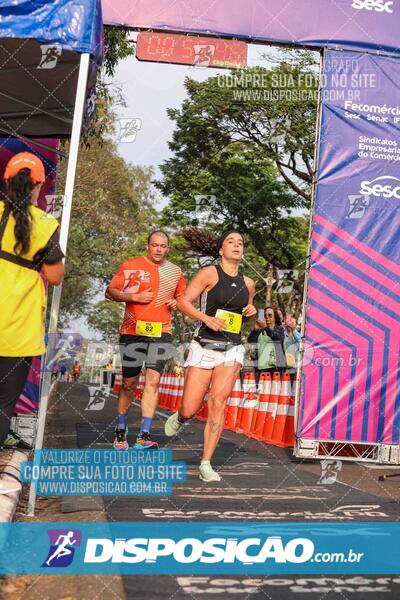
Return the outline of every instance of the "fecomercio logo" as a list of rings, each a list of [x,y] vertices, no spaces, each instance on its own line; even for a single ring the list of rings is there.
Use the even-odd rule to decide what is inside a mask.
[[[361,10],[374,11],[380,13],[387,12],[385,13],[393,14],[393,5],[395,3],[391,0],[387,1],[383,0],[353,0],[352,7],[356,9]]]
[[[314,553],[314,544],[309,538],[294,538],[284,544],[280,536],[270,536],[264,539],[258,538],[249,538],[241,540],[226,538],[210,538],[203,541],[196,538],[187,538],[176,540],[169,538],[118,538],[114,540],[106,538],[89,538],[86,545],[84,563],[156,563],[159,558],[169,557],[178,563],[184,564],[197,563],[233,563],[238,562],[248,565],[265,562],[272,559],[275,563],[303,563],[310,560]]]
[[[393,176],[382,176],[378,177],[371,181],[362,181],[360,189],[360,194],[367,196],[381,197],[388,198],[395,198],[400,200],[400,179]],[[383,183],[386,181],[388,183]]]
[[[67,567],[72,563],[76,548],[80,546],[82,538],[82,534],[80,530],[48,530],[48,534],[50,542],[50,546],[47,557],[41,567]]]

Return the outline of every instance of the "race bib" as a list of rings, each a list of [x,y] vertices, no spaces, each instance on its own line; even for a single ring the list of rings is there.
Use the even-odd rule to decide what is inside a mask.
[[[296,366],[296,359],[294,355],[287,351],[285,353],[287,367],[290,368],[292,368]]]
[[[240,333],[242,325],[242,315],[220,309],[218,309],[216,313],[216,318],[223,320],[225,322],[225,326],[223,330],[232,333]]]
[[[138,335],[152,337],[161,337],[162,333],[162,322],[147,322],[138,320],[136,323],[136,334]]]

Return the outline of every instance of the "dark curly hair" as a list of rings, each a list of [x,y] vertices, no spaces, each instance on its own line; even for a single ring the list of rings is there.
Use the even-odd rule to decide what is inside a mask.
[[[282,325],[282,320],[276,308],[272,306],[266,306],[265,305],[264,312],[269,309],[270,309],[273,311],[275,320],[275,325],[280,326]]]
[[[31,203],[31,194],[35,186],[35,184],[31,177],[30,169],[24,168],[19,171],[15,176],[6,182],[6,188],[7,192],[6,201],[9,205],[16,223],[14,232],[16,240],[14,247],[14,252],[18,255],[22,255],[28,252],[30,247],[31,227],[32,227],[31,216],[29,208]]]

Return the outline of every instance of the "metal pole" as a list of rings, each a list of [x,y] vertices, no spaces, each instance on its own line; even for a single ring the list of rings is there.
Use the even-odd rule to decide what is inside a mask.
[[[70,222],[73,195],[83,118],[86,96],[86,92],[90,61],[90,55],[86,53],[81,55],[74,111],[66,179],[62,218],[60,230],[60,245],[64,253],[66,253]],[[39,408],[37,433],[35,447],[35,453],[43,447],[43,443],[47,409],[51,380],[51,371],[45,369],[42,385]],[[62,290],[62,283],[54,288],[52,299],[48,332],[49,338],[57,332],[60,305]],[[28,516],[34,516],[36,496],[35,484],[31,483],[30,488],[28,507]],[[46,363],[48,357],[46,353]],[[36,457],[33,462],[36,463]]]
[[[303,296],[301,338],[299,354],[299,358],[297,372],[297,380],[295,400],[294,428],[296,433],[298,421],[298,409],[301,391],[301,381],[304,350],[304,341],[306,322],[306,306],[308,294],[309,276],[311,264],[311,245],[317,186],[318,167],[319,161],[322,114],[322,99],[323,75],[325,60],[325,51],[321,50],[320,73],[320,78],[318,94],[318,102],[316,128],[316,137],[314,157],[314,174],[312,186],[312,195],[310,211],[310,219],[306,265],[305,274],[304,292]],[[296,452],[297,443],[295,437],[294,455]]]

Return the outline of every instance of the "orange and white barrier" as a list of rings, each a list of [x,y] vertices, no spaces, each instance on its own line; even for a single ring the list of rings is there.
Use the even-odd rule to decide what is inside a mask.
[[[270,441],[273,445],[282,446],[286,422],[289,410],[291,393],[290,373],[283,373],[278,403],[275,417],[271,433],[271,437]]]
[[[184,383],[184,379],[183,375],[178,375],[177,373],[173,373],[172,381],[169,392],[171,398],[170,405],[170,409],[174,412],[178,409],[183,395]]]
[[[290,447],[294,445],[294,429],[295,407],[296,385],[297,385],[296,376],[295,377],[291,387],[291,391],[288,405],[287,406],[287,412],[285,424],[282,439],[282,447]]]
[[[166,397],[166,391],[165,387],[166,375],[165,373],[162,373],[160,378],[159,389],[158,405],[161,409],[165,407]]]
[[[135,392],[135,399],[137,400],[141,400],[143,393],[145,382],[145,372],[141,371],[138,382]]]
[[[165,374],[164,387],[164,407],[168,410],[170,410],[171,402],[170,391],[172,379],[172,373],[167,373]]]
[[[246,372],[244,376],[243,385],[243,390],[242,399],[239,408],[235,431],[250,434],[252,422],[254,412],[257,408],[259,403],[259,399],[257,391],[257,386],[254,372]]]
[[[225,408],[225,428],[248,436],[263,442],[281,447],[289,447],[294,445],[294,418],[296,381],[291,385],[290,374],[275,372],[272,376],[268,373],[261,373],[257,386],[253,372],[245,372],[243,383],[238,375]],[[181,403],[184,387],[184,377],[175,373],[165,373],[161,375],[159,391],[159,406],[169,411],[176,411]],[[207,420],[208,412],[208,393],[204,402],[196,417],[201,421]],[[136,392],[136,399],[141,399],[144,387],[145,375],[141,372]],[[122,374],[117,374],[114,386],[114,391],[119,390],[122,383]]]
[[[271,393],[271,377],[270,373],[265,373],[261,372],[258,386],[259,402],[257,408],[254,410],[250,436],[261,440],[266,418],[268,409],[270,393]]]
[[[240,374],[236,380],[232,391],[227,401],[225,409],[225,428],[229,429],[234,430],[236,425],[238,414],[239,407],[242,399],[243,392],[242,388]]]
[[[115,374],[115,378],[114,382],[113,391],[118,393],[120,390],[122,386],[122,372]]]
[[[270,442],[276,416],[279,400],[281,383],[280,376],[280,372],[274,372],[271,383],[271,388],[264,426],[261,441],[268,443]]]

